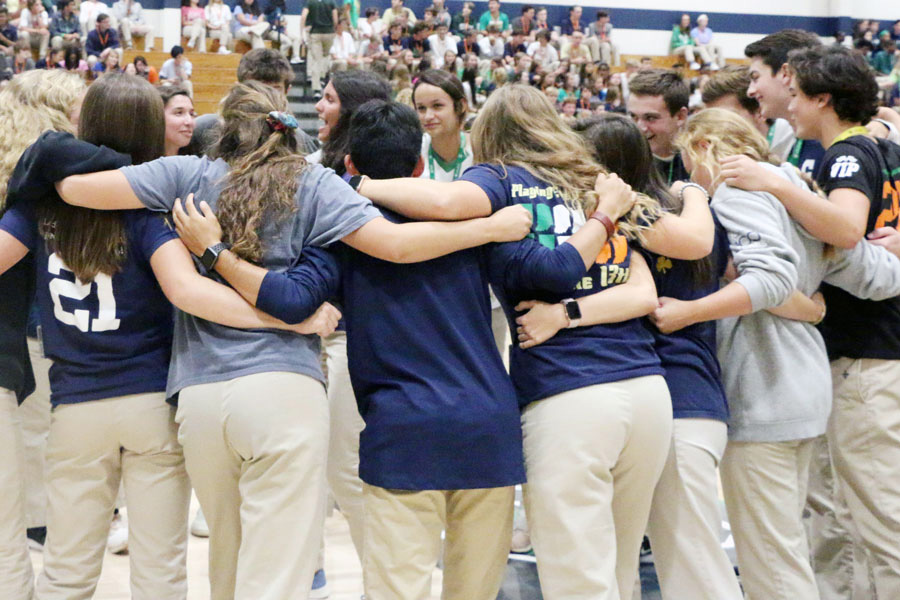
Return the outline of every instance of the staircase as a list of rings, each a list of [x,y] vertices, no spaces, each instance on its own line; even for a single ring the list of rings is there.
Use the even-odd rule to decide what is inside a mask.
[[[314,107],[318,100],[314,98],[306,76],[306,62],[292,65],[294,72],[294,79],[287,97],[290,109],[298,120],[301,129],[315,138],[319,127],[319,121]]]

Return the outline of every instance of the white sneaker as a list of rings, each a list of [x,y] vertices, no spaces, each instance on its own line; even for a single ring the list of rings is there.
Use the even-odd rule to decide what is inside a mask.
[[[716,63],[711,63],[710,68],[711,71],[716,71],[720,70],[720,66]]]
[[[190,533],[196,537],[205,538],[209,538],[209,528],[205,516],[202,511],[202,509],[198,509],[195,517],[190,526]]]
[[[690,64],[689,68],[692,70],[699,70],[700,68],[700,64],[695,61],[695,62],[690,63]]]
[[[218,53],[224,55],[231,54],[231,50],[230,52],[223,44],[219,48]]]
[[[296,56],[290,59],[290,63],[293,64],[301,64],[303,61],[304,60]]]
[[[107,550],[113,554],[125,554],[128,550],[128,527],[127,520],[123,513],[120,511],[115,513],[110,526],[107,542]]]

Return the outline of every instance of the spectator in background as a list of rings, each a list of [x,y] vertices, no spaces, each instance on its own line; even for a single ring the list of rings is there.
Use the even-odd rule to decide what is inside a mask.
[[[256,0],[240,0],[234,7],[232,23],[232,31],[234,39],[249,43],[253,49],[264,47],[263,37],[269,29],[270,25],[262,14],[261,8]],[[301,15],[301,32],[303,29],[303,19]]]
[[[363,68],[368,68],[375,61],[383,58],[387,58],[387,53],[384,48],[382,40],[380,36],[372,35],[362,40],[358,54],[359,62]]]
[[[584,34],[580,31],[575,31],[568,39],[568,44],[563,45],[560,55],[562,59],[568,59],[571,65],[576,65],[579,67],[592,62],[592,54],[590,50],[584,43]]]
[[[707,14],[701,14],[697,19],[697,25],[692,29],[690,34],[699,53],[705,50],[708,56],[712,60],[704,60],[704,64],[709,63],[712,70],[717,70],[725,66],[725,61],[721,47],[712,43],[713,32],[708,26],[709,20]]]
[[[533,39],[533,27],[535,16],[535,8],[531,5],[525,4],[522,8],[522,13],[520,17],[513,19],[512,26],[513,30],[521,30],[528,39]]]
[[[527,47],[525,43],[525,34],[523,30],[517,29],[513,29],[511,37],[504,47],[504,57],[508,65],[513,65],[515,61],[515,56],[519,53],[527,53]]]
[[[682,56],[690,63],[689,67],[694,70],[699,70],[700,65],[696,60],[695,50],[700,56],[704,63],[710,63],[710,58],[705,49],[700,49],[696,48],[695,42],[690,33],[690,15],[686,14],[682,14],[679,24],[674,25],[672,35],[670,46],[670,54],[678,56]]]
[[[479,31],[488,31],[491,25],[496,26],[501,33],[510,30],[510,22],[506,13],[500,12],[500,0],[489,0],[488,5],[488,10],[479,17],[478,28]]]
[[[594,60],[600,60],[608,64],[619,65],[619,55],[616,46],[611,42],[611,37],[613,29],[608,12],[601,10],[596,12],[596,20],[588,26],[588,33],[589,39],[596,39],[596,46],[598,53],[594,56]]]
[[[432,3],[435,10],[435,28],[439,24],[444,24],[449,28],[452,21],[452,17],[445,5],[445,0],[436,0]]]
[[[29,45],[26,41],[19,39],[14,46],[14,55],[12,63],[12,72],[14,76],[25,71],[33,70],[35,67],[35,63],[31,55],[31,50]]]
[[[387,35],[385,35],[383,41],[384,49],[391,57],[395,58],[399,57],[400,53],[409,47],[409,38],[403,36],[403,25],[401,19],[395,19],[391,24]]]
[[[477,32],[473,29],[469,29],[464,33],[462,38],[457,44],[457,55],[463,57],[469,54],[473,54],[477,57],[480,57],[481,53],[481,48],[477,42]]]
[[[370,7],[365,10],[365,20],[358,22],[358,28],[359,34],[362,39],[366,40],[375,35],[380,41],[387,29],[387,26],[380,18],[379,8],[375,7]]]
[[[50,35],[49,27],[50,23],[49,17],[40,0],[29,0],[27,6],[27,10],[22,11],[19,21],[18,32],[20,39],[27,41],[32,48],[38,50],[39,58],[44,58],[49,47]]]
[[[87,38],[95,29],[97,20],[100,14],[110,15],[111,11],[108,5],[98,0],[82,0],[78,9],[79,22],[81,26],[82,37]],[[112,29],[117,29],[114,25]]]
[[[300,32],[304,32],[308,21],[310,28],[308,46],[309,52],[307,65],[312,89],[315,97],[320,98],[322,89],[321,80],[329,70],[330,64],[329,52],[333,42],[338,19],[338,12],[333,0],[309,0],[301,12],[300,25]]]
[[[416,21],[415,15],[411,9],[404,7],[404,0],[391,0],[391,8],[387,9],[382,17],[382,20],[386,26],[391,26],[396,19],[400,19],[403,26],[406,27],[413,25]]]
[[[103,60],[96,62],[93,67],[92,71],[95,77],[100,74],[113,73],[118,73],[122,71],[119,65],[119,55],[115,52],[108,52]]]
[[[98,60],[102,60],[110,52],[115,52],[119,53],[121,59],[122,49],[116,32],[111,26],[109,15],[101,14],[97,16],[95,29],[87,36],[85,47],[88,57],[88,63],[91,68]]]
[[[155,85],[159,80],[159,74],[156,68],[149,65],[145,57],[141,56],[138,56],[134,58],[132,65],[134,67],[135,73],[134,74],[148,80],[148,82]]]
[[[75,13],[75,0],[61,0],[58,5],[58,10],[51,20],[50,27],[51,40],[50,44],[52,48],[59,48],[70,45],[80,45],[80,25],[78,17]]]
[[[547,10],[545,7],[541,7],[536,10],[534,28],[536,33],[543,31],[551,31],[547,18]]]
[[[897,61],[897,53],[896,43],[890,37],[882,41],[879,49],[870,56],[869,63],[875,71],[877,75],[890,75],[894,68],[894,66]]]
[[[67,71],[76,73],[87,79],[89,72],[89,65],[83,58],[81,46],[73,45],[64,48],[63,68]]]
[[[450,52],[454,55],[454,64],[457,51],[457,44],[455,39],[449,35],[449,28],[447,24],[439,22],[436,27],[436,32],[428,38],[428,43],[433,54],[432,65],[434,69],[440,69],[444,66],[447,53]]]
[[[206,53],[206,28],[205,13],[204,9],[199,6],[199,0],[182,0],[181,15],[182,38],[188,38],[187,44],[187,48],[192,49],[197,48],[201,53]],[[256,2],[252,2],[256,6],[258,6]]]
[[[210,38],[219,40],[219,47],[218,52],[221,54],[230,54],[228,47],[231,41],[231,22],[232,18],[231,9],[221,0],[210,0],[204,10],[208,34]]]
[[[133,35],[144,37],[145,41],[144,46],[146,51],[152,51],[154,46],[153,33],[153,28],[147,24],[143,17],[142,6],[140,2],[136,0],[117,0],[112,7],[112,13],[116,20],[118,20],[119,26],[126,49],[133,49]]]
[[[293,36],[287,32],[287,25],[286,16],[287,10],[284,0],[269,0],[265,13],[266,19],[270,23],[271,27],[264,37],[279,44],[279,49],[286,58],[290,50],[291,64],[299,64],[301,61],[300,54],[301,36]]]
[[[463,37],[467,32],[475,30],[476,28],[472,13],[475,7],[473,2],[467,1],[464,2],[460,13],[454,16],[450,28],[453,33]]]
[[[14,53],[14,46],[18,38],[18,31],[15,25],[10,22],[10,14],[6,6],[0,6],[0,52],[12,56]]]
[[[503,59],[505,47],[503,39],[500,36],[500,31],[497,25],[491,24],[486,31],[487,35],[483,36],[478,43],[481,49],[480,56],[482,60],[487,59],[498,58]]]
[[[171,58],[166,60],[163,64],[159,72],[159,76],[162,84],[171,84],[178,85],[185,89],[192,98],[193,94],[193,86],[190,80],[192,73],[192,65],[185,55],[183,47],[179,45],[174,45],[171,51]]]
[[[538,32],[536,41],[529,45],[527,52],[539,66],[540,66],[546,71],[553,71],[559,66],[560,58],[556,48],[550,43],[551,39],[551,34],[549,30],[542,30]]]
[[[428,40],[429,30],[429,25],[423,21],[419,21],[412,28],[412,34],[408,41],[408,49],[412,50],[414,58],[421,59],[426,52],[430,52],[431,48]]]
[[[349,21],[343,17],[339,19],[337,28],[335,32],[335,37],[330,50],[331,66],[331,71],[344,71],[350,68],[358,68],[361,64],[359,59],[356,42],[353,37],[349,32]]]
[[[47,56],[37,61],[35,65],[35,69],[51,69],[60,68],[63,59],[64,53],[62,48],[57,49],[52,47],[48,52]]]
[[[570,36],[577,31],[583,32],[584,29],[580,21],[583,11],[582,6],[571,6],[568,11],[568,16],[560,25],[560,34],[563,36]]]

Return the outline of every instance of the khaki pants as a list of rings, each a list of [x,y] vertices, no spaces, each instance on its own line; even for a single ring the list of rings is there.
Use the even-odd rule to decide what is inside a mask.
[[[36,387],[35,391],[27,397],[20,407],[22,437],[24,441],[26,510],[26,522],[28,527],[46,526],[47,491],[45,486],[46,472],[46,448],[51,419],[49,372],[52,361],[44,357],[41,343],[38,339],[28,338],[28,345]]]
[[[58,406],[53,410],[47,450],[48,535],[44,551],[44,569],[38,578],[36,596],[37,600],[80,600],[92,597],[101,571],[107,536],[121,479],[127,499],[132,598],[151,600],[183,600],[187,593],[186,565],[187,523],[190,489],[181,449],[177,442],[172,407],[167,404],[163,393],[150,393]]]
[[[597,47],[599,53],[598,60],[605,62],[611,66],[619,66],[620,61],[617,47],[609,41],[598,41]]]
[[[330,411],[330,434],[327,467],[327,477],[330,488],[343,516],[347,519],[352,540],[358,556],[362,559],[364,522],[363,485],[358,473],[359,463],[359,435],[366,425],[360,415],[349,377],[346,333],[338,331],[324,340],[328,378],[327,394]]]
[[[548,600],[615,600],[631,598],[638,566],[639,550],[647,523],[654,488],[664,467],[669,450],[672,424],[671,401],[664,379],[660,376],[650,376],[591,386],[563,393],[531,403],[522,415],[525,459],[528,482],[524,489],[525,504],[544,598]]]
[[[709,419],[686,418],[674,420],[671,446],[666,463],[655,490],[647,529],[663,599],[722,600],[742,600],[743,596],[732,565],[721,545],[721,517],[718,500],[718,479],[717,468],[727,444],[727,426],[723,422]]]
[[[241,27],[235,32],[234,37],[237,40],[241,40],[251,44],[252,49],[264,48],[264,44],[263,37],[269,29],[269,24],[265,21],[252,26],[245,26]]]
[[[852,532],[852,522],[846,504],[837,492],[832,466],[827,435],[816,437],[810,466],[806,508],[804,515],[807,533],[810,543],[810,558],[822,600],[866,600],[875,597],[870,587],[868,566],[862,548],[858,543],[858,534]]]
[[[218,39],[220,44],[220,48],[227,48],[231,40],[231,34],[226,25],[219,29],[209,29],[208,35],[212,39]]]
[[[865,359],[858,360],[842,358],[831,363],[834,386],[834,407],[829,423],[829,436],[835,476],[839,494],[846,503],[852,520],[852,526],[859,535],[871,573],[876,598],[900,598],[900,361]]]
[[[20,415],[15,394],[11,391],[0,387],[0,456],[3,466],[0,472],[0,515],[0,598],[15,600],[31,600],[33,592],[33,572],[25,535],[26,524],[25,517],[25,493],[23,484],[24,466],[24,454],[20,423]]]
[[[712,44],[706,44],[704,45],[698,45],[697,48],[701,55],[705,50],[706,56],[710,59],[709,61],[721,68],[725,66],[725,59],[720,46]]]
[[[809,549],[801,514],[806,503],[808,470],[815,442],[813,438],[799,441],[775,442],[729,442],[722,460],[721,473],[724,496],[736,547],[742,583],[747,600],[817,600],[819,595],[809,559]]]
[[[330,66],[330,57],[329,53],[334,37],[334,33],[309,33],[309,53],[308,60],[309,74],[312,90],[317,92],[322,90],[322,86],[321,79],[329,72]]]
[[[444,549],[442,600],[496,600],[506,568],[512,525],[514,487],[445,491],[395,491],[364,484],[365,524],[363,563],[365,593],[367,600],[426,600],[430,597],[431,577],[441,553],[441,530],[447,531]]]
[[[199,52],[206,52],[206,28],[205,21],[201,20],[196,20],[193,24],[182,28],[182,37],[188,38],[187,47],[192,49],[196,48]]]
[[[325,470],[329,426],[327,402],[323,385],[309,376],[285,372],[269,372],[239,377],[234,380],[191,386],[181,391],[177,416],[179,441],[183,444],[187,469],[209,526],[209,576],[212,600],[287,600],[308,598],[315,570],[323,529]]]
[[[270,29],[263,37],[267,39],[280,44],[279,49],[282,54],[287,58],[290,50],[292,58],[300,58],[300,36],[295,37],[285,32],[280,33]]]
[[[125,18],[120,23],[120,27],[124,44],[128,48],[133,47],[133,35],[143,36],[145,40],[144,46],[146,51],[153,50],[154,41],[152,35],[153,28],[145,24],[132,24],[131,19]]]
[[[683,56],[688,63],[697,62],[697,55],[699,55],[701,65],[702,64],[707,64],[711,62],[711,58],[705,48],[706,47],[686,46],[682,46],[672,51],[672,55]]]
[[[19,38],[29,43],[30,47],[38,51],[41,58],[45,57],[49,48],[50,35],[49,30],[41,33],[32,33],[21,31],[19,33]]]

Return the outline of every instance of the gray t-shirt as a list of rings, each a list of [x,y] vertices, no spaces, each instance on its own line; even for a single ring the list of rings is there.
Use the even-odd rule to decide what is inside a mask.
[[[320,367],[318,336],[271,330],[243,330],[227,327],[195,317],[178,310],[176,314],[173,349],[167,387],[170,395],[188,386],[228,380],[255,373],[283,371],[305,374],[325,383]],[[268,219],[261,232],[264,253],[261,266],[274,271],[285,271],[295,264],[304,246],[328,246],[382,214],[368,200],[358,195],[330,169],[311,164],[301,173],[295,200],[297,210],[281,220]],[[138,198],[151,210],[170,211],[176,198],[183,198],[193,192],[195,203],[206,201],[215,212],[222,182],[229,171],[225,161],[191,156],[175,156],[121,169]],[[198,264],[199,271],[208,276],[203,267]]]

